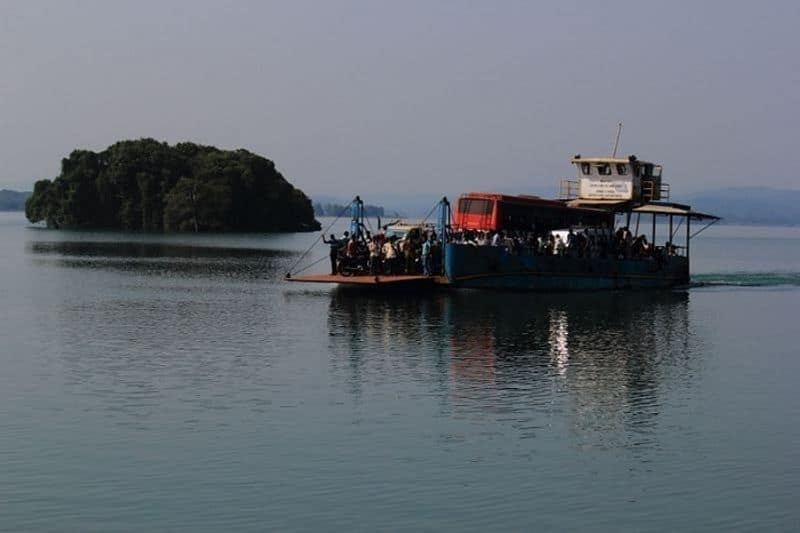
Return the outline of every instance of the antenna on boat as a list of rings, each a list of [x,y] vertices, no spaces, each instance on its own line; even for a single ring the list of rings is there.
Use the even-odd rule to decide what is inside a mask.
[[[612,153],[612,158],[616,157],[620,137],[623,124],[620,122],[619,124],[618,122],[618,127],[615,141]]]

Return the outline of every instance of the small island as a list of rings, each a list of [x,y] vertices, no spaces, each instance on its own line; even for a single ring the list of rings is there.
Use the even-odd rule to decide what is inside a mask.
[[[62,162],[60,175],[53,179],[38,180],[25,205],[26,218],[34,223],[44,221],[49,228],[90,229],[108,229],[153,232],[247,232],[313,231],[321,228],[315,219],[311,201],[302,191],[292,186],[276,169],[272,161],[243,149],[227,150],[186,142],[173,145],[151,139],[119,141],[100,153],[87,150],[75,150]]]

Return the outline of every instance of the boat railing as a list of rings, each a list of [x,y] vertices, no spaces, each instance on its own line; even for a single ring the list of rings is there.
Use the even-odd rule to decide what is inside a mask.
[[[580,188],[580,184],[578,180],[566,178],[561,179],[559,197],[562,200],[573,200],[579,197]]]
[[[652,180],[642,179],[641,184],[641,194],[643,202],[662,201],[668,201],[670,198],[670,188],[669,184],[663,183],[659,180]]]

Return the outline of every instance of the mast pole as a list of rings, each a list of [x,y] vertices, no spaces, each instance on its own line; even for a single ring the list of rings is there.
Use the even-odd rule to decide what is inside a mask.
[[[669,215],[669,243],[672,244],[673,236],[673,215]]]
[[[350,232],[357,240],[361,239],[363,226],[363,215],[364,211],[363,202],[358,195],[356,196],[351,203],[351,217]]]
[[[656,243],[656,213],[652,213],[652,244],[653,248],[655,247]]]
[[[448,243],[448,226],[450,219],[450,204],[446,196],[439,201],[439,211],[438,230],[441,249],[441,263],[439,266],[440,271],[436,272],[437,275],[447,275],[446,260],[448,254],[446,251]]]
[[[623,123],[622,125],[621,121],[618,125],[615,141],[612,152],[612,158],[616,156],[618,148],[621,132]]]

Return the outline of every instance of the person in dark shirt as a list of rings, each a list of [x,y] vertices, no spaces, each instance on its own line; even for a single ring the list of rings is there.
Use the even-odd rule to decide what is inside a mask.
[[[339,249],[341,245],[340,241],[336,238],[334,234],[330,234],[330,240],[326,240],[323,233],[322,238],[324,243],[329,245],[330,249],[329,256],[331,268],[331,275],[337,275],[337,261]]]

